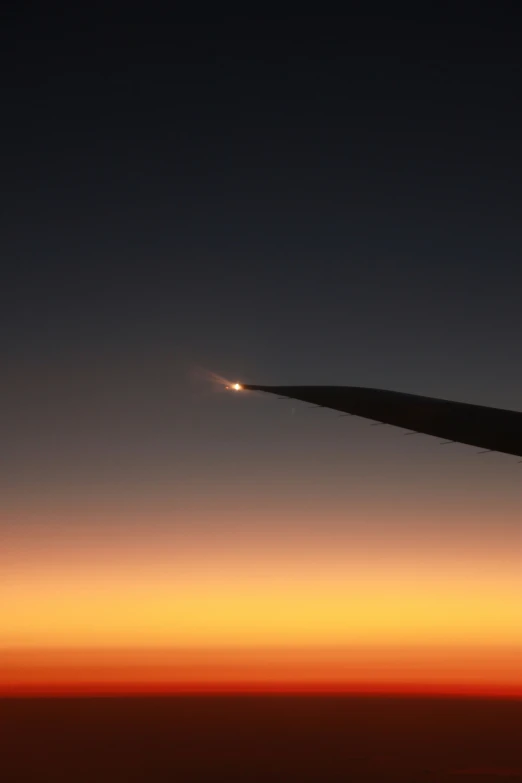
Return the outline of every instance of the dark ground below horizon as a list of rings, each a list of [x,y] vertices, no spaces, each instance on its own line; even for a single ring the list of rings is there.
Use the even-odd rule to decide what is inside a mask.
[[[413,783],[419,781],[477,781],[522,780],[522,700],[322,696],[173,696],[167,697],[0,699],[0,780],[4,783],[102,783],[106,781],[138,781],[187,783],[213,781],[264,783],[351,781]]]

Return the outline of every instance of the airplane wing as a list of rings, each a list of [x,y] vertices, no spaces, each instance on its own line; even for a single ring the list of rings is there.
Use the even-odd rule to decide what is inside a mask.
[[[243,384],[241,388],[248,390],[266,392],[282,397],[304,401],[316,406],[328,408],[406,429],[412,433],[416,432],[438,437],[449,443],[460,443],[477,447],[484,451],[496,451],[522,457],[522,412],[513,411],[398,392],[371,388],[336,386],[271,386]]]

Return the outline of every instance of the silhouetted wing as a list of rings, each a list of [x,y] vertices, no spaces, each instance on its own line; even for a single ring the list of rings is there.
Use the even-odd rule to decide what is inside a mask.
[[[244,389],[266,392],[363,417],[428,435],[439,437],[445,441],[461,443],[477,447],[486,451],[497,451],[522,457],[522,413],[518,412],[391,391],[359,387],[327,386],[275,386],[243,385]]]

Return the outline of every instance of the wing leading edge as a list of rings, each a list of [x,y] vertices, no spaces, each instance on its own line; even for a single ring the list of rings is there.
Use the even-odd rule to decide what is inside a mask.
[[[522,412],[513,411],[391,391],[361,387],[329,386],[284,386],[242,385],[245,390],[259,391],[302,401],[406,429],[410,431],[438,437],[446,441],[475,446],[485,451],[496,451],[522,457]]]

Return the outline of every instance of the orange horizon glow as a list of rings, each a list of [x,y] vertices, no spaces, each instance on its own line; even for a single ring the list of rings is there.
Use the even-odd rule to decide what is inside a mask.
[[[440,536],[426,528],[381,534],[303,529],[298,537],[271,525],[241,533],[225,526],[213,534],[202,529],[177,533],[156,522],[153,536],[140,519],[125,530],[97,524],[69,529],[58,516],[26,535],[11,527],[0,553],[2,622],[0,628],[0,696],[244,693],[284,693],[444,695],[522,697],[522,573],[519,547],[487,532],[470,543],[461,529]]]
[[[1,669],[0,696],[133,695],[229,693],[242,694],[376,694],[522,698],[522,678],[520,674],[520,649],[424,648],[395,649],[380,648],[311,648],[205,649],[143,650],[129,649],[11,649],[0,653]]]

